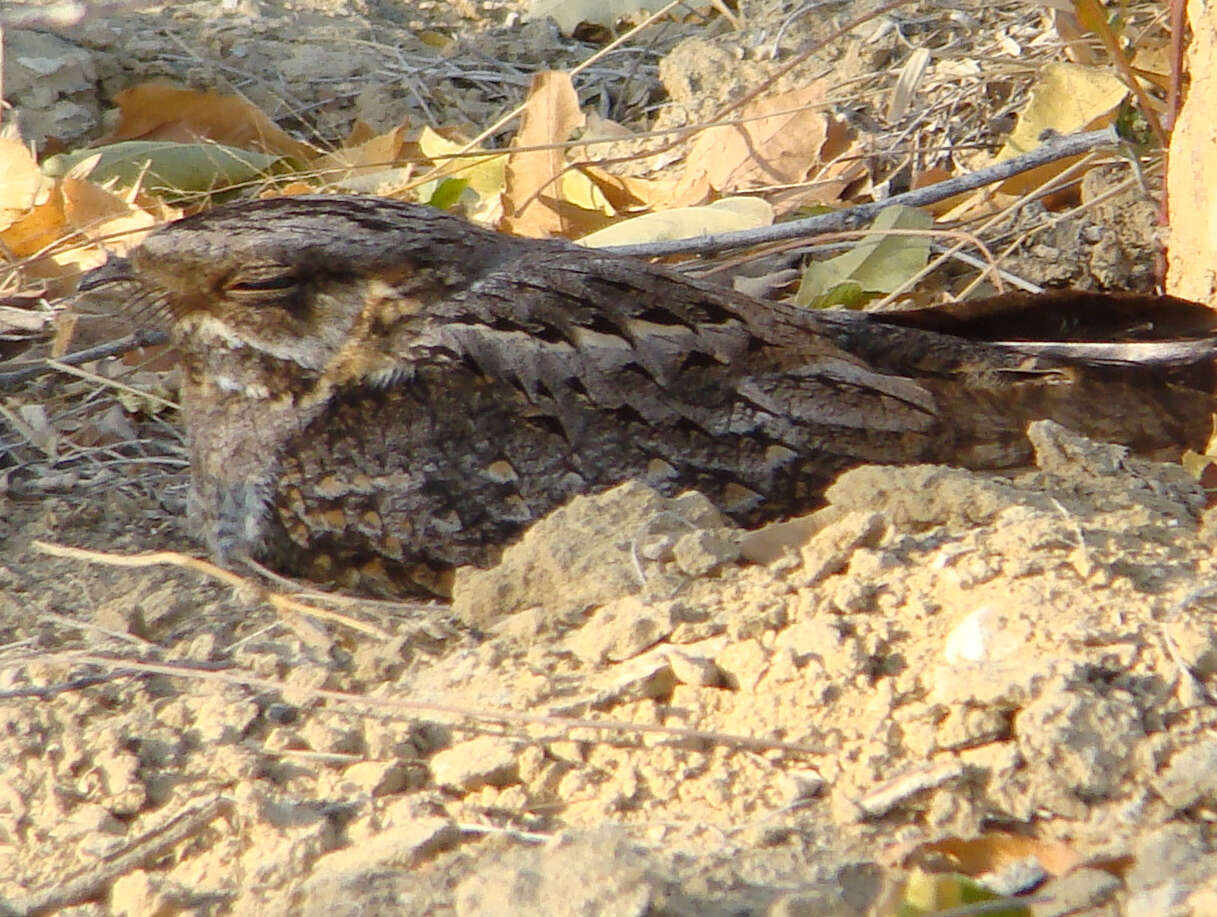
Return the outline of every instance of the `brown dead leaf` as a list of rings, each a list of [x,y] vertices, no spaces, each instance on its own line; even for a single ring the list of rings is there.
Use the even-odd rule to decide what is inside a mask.
[[[1067,63],[1049,63],[1042,68],[1016,126],[993,161],[1000,162],[1039,147],[1045,130],[1066,134],[1100,128],[1110,123],[1128,90],[1118,77],[1104,70]],[[1079,160],[1080,156],[1059,160],[1014,176],[1002,183],[999,190],[1008,194],[1023,195],[1039,187]]]
[[[950,179],[953,174],[939,166],[934,166],[914,174],[910,184],[910,190],[916,190],[928,187]],[[924,209],[938,217],[949,212],[955,207],[965,202],[969,195],[957,194],[936,203],[924,206]]]
[[[27,258],[45,250],[64,237],[68,231],[60,196],[52,191],[43,202],[29,209],[0,233],[0,242],[9,253],[17,258]]]
[[[259,199],[265,199],[283,196],[290,196],[310,194],[314,194],[318,191],[315,186],[307,182],[301,181],[294,181],[285,185],[266,189],[258,195]]]
[[[98,249],[96,253],[104,261],[106,252],[124,255],[137,245],[159,221],[153,214],[90,182],[66,177],[60,184],[66,223],[86,238],[96,243]],[[179,211],[168,216],[173,219],[181,215]]]
[[[830,119],[818,108],[824,101],[829,82],[821,80],[800,88],[754,101],[742,107],[734,116],[740,123],[712,127],[700,133],[690,149],[674,204],[691,205],[705,200],[712,191],[722,194],[804,181],[815,166],[821,162],[821,151],[829,135]]]
[[[1048,874],[1058,876],[1066,874],[1085,862],[1083,857],[1070,845],[1061,842],[1047,841],[1027,836],[997,832],[992,832],[973,838],[949,837],[933,842],[915,845],[911,848],[895,848],[889,853],[903,869],[912,866],[941,867],[942,863],[934,860],[944,858],[952,869],[971,877],[998,870],[1014,862],[1034,858]]]
[[[18,140],[9,138],[0,138],[0,175],[4,176],[0,184],[0,231],[6,230],[38,204],[46,200],[48,187],[30,150]]]
[[[103,264],[109,254],[125,255],[146,236],[151,229],[162,222],[180,217],[183,213],[156,200],[156,213],[151,212],[133,201],[81,179],[64,178],[57,190],[62,201],[65,225],[76,231],[80,244],[55,256],[52,261],[62,272],[51,281],[59,286],[69,285],[81,272]],[[83,314],[76,311],[60,314],[56,320],[51,352],[56,356],[123,336],[131,331],[131,316],[117,313],[108,307],[99,312]]]
[[[1217,306],[1217,192],[1217,157],[1214,153],[1212,102],[1217,92],[1217,22],[1210,12],[1200,13],[1198,9],[1188,10],[1192,36],[1187,48],[1186,68],[1191,81],[1172,134],[1167,162],[1167,198],[1170,232],[1168,254],[1167,292]]]
[[[860,146],[855,133],[844,121],[829,120],[827,136],[819,151],[819,163],[812,163],[807,179],[799,185],[769,194],[767,198],[774,207],[775,213],[780,216],[802,208],[834,203],[840,200],[842,193],[853,184],[868,177],[868,169],[865,158],[859,154]]]
[[[18,308],[7,305],[0,305],[0,334],[9,339],[24,335],[34,336],[44,331],[52,320],[52,313],[38,310],[32,307],[43,300],[42,295],[30,295],[31,308]],[[12,297],[5,297],[6,301]]]
[[[1169,91],[1172,75],[1171,45],[1169,41],[1164,40],[1155,42],[1147,42],[1138,46],[1131,62],[1137,76],[1148,85],[1152,85],[1164,94]]]
[[[310,160],[310,168],[316,171],[325,182],[341,182],[383,171],[400,161],[407,143],[408,121],[392,130],[378,135],[360,131],[360,121],[345,145],[336,151],[322,154]]]
[[[645,209],[664,209],[671,205],[678,183],[675,179],[650,179],[617,175],[593,164],[585,164],[578,167],[599,189],[611,206],[620,213]]]
[[[1080,24],[1073,10],[1055,6],[1050,12],[1053,25],[1058,35],[1063,42],[1066,55],[1072,62],[1085,66],[1096,66],[1100,61],[1091,46],[1091,33]]]
[[[50,190],[44,202],[29,210],[0,234],[0,242],[16,259],[29,259],[18,267],[25,282],[41,280],[52,295],[62,295],[73,290],[78,274],[104,263],[108,252],[123,254],[142,239],[150,229],[165,219],[180,215],[180,211],[163,208],[155,215],[90,182],[74,178],[65,178]]]
[[[507,159],[502,229],[512,234],[542,238],[575,233],[570,213],[557,205],[561,200],[561,188],[558,179],[567,163],[563,149],[556,149],[512,152]],[[513,143],[514,147],[532,147],[566,142],[573,131],[585,122],[568,72],[546,71],[534,75],[521,120],[521,125]]]
[[[295,139],[279,128],[267,115],[240,96],[181,89],[159,83],[145,83],[119,93],[114,99],[121,109],[121,120],[111,135],[98,141],[96,145],[136,139],[193,142],[208,140],[235,147],[276,155],[291,156],[304,161],[312,159],[317,153],[312,147]]]
[[[351,132],[343,145],[345,149],[358,146],[377,136],[375,130],[364,121],[360,119],[356,119],[352,126]]]
[[[73,256],[78,250],[59,244],[72,235],[64,214],[62,197],[55,188],[48,196],[45,201],[28,211],[0,234],[0,244],[19,261],[10,267],[19,287],[36,286],[42,288],[51,296],[64,295],[73,289],[78,271]]]

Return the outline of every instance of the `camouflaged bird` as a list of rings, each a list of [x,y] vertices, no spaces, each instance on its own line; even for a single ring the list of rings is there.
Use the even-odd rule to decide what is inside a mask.
[[[309,196],[280,198],[220,207],[160,228],[129,255],[98,270],[84,286],[130,283],[134,299],[169,317],[183,367],[182,400],[192,471],[191,515],[202,538],[223,562],[247,556],[289,573],[381,593],[417,591],[457,564],[486,564],[529,523],[573,496],[637,478],[669,494],[696,487],[741,525],[752,525],[812,508],[832,477],[857,463],[947,463],[985,470],[1018,466],[1030,458],[1024,430],[1032,419],[1051,418],[1083,433],[1144,451],[1201,446],[1210,431],[1214,315],[1202,307],[1169,298],[1147,314],[1144,302],[1080,295],[998,300],[909,313],[813,312],[688,279],[667,268],[559,242],[506,237],[425,206],[367,197]]]

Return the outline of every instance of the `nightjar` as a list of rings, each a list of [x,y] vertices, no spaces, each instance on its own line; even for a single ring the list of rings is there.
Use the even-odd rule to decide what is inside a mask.
[[[1047,416],[1088,435],[1145,450],[1200,447],[1210,430],[1214,314],[1200,306],[1166,298],[1149,314],[1142,302],[1080,294],[1000,299],[908,313],[813,312],[688,279],[668,268],[558,242],[509,238],[424,206],[368,197],[304,196],[222,206],[158,229],[126,259],[109,262],[83,285],[130,284],[132,300],[169,319],[183,365],[182,401],[192,469],[191,515],[198,532],[222,562],[248,556],[285,572],[379,593],[442,589],[443,570],[488,562],[530,522],[573,496],[636,478],[669,493],[696,487],[741,525],[752,525],[812,508],[833,476],[858,463],[947,463],[994,470],[1027,462],[1026,423]]]

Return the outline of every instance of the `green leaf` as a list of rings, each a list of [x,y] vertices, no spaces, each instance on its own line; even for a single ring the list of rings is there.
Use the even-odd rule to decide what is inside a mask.
[[[863,308],[870,301],[875,298],[877,294],[863,290],[859,282],[848,280],[834,286],[805,302],[799,302],[800,305],[813,309],[821,309],[835,307],[842,307],[855,310]],[[803,291],[801,286],[799,296]]]
[[[455,206],[469,185],[468,179],[460,178],[446,178],[438,182],[429,197],[425,202],[431,206],[443,210],[447,210]]]
[[[907,880],[903,897],[896,910],[896,917],[927,917],[938,914],[947,915],[982,914],[986,917],[1030,917],[1030,910],[1018,900],[1005,899],[970,877],[960,874],[933,874],[914,869]],[[994,902],[987,907],[968,907],[968,905],[979,905],[985,902]]]
[[[811,263],[805,271],[795,301],[801,306],[820,308],[830,305],[843,304],[855,309],[875,296],[892,292],[921,270],[929,256],[930,236],[886,235],[877,232],[863,238],[848,252],[825,261]],[[899,205],[884,209],[875,219],[872,230],[906,229],[913,230],[928,230],[934,221],[931,215],[918,209]]]
[[[51,156],[42,165],[43,174],[59,178],[78,166],[87,169],[88,179],[100,184],[113,180],[120,186],[129,187],[141,179],[143,187],[152,192],[173,195],[205,193],[225,189],[271,175],[292,171],[294,165],[288,157],[267,154],[211,143],[181,143],[166,141],[124,141],[118,143]],[[90,168],[85,162],[95,159]]]

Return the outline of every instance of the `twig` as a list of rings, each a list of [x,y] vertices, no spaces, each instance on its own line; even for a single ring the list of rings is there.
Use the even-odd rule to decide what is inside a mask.
[[[283,595],[274,593],[247,579],[207,561],[172,551],[147,552],[136,555],[119,555],[73,547],[39,540],[35,540],[32,545],[38,550],[50,555],[112,566],[140,568],[161,565],[170,565],[198,572],[219,580],[235,590],[255,589],[259,599],[267,602],[279,612],[296,613],[341,624],[379,639],[388,639],[389,635],[381,629],[333,611],[312,606]]]
[[[145,833],[122,851],[108,858],[97,868],[25,897],[0,902],[0,914],[11,913],[32,917],[53,912],[99,898],[118,879],[161,858],[173,848],[197,834],[209,823],[230,810],[231,804],[225,797],[217,797],[176,815],[165,824]]]
[[[269,692],[287,691],[347,707],[366,708],[368,712],[378,716],[432,714],[452,716],[482,724],[501,723],[550,726],[566,730],[584,730],[631,735],[657,735],[680,740],[693,740],[726,747],[763,751],[776,750],[806,755],[823,755],[827,750],[823,746],[721,732],[608,719],[602,720],[529,713],[511,710],[480,709],[451,704],[412,700],[376,695],[364,695],[283,683],[237,670],[209,671],[190,665],[140,661],[94,654],[65,652],[43,654],[38,657],[42,662],[115,667],[154,674],[241,686]],[[463,728],[457,722],[452,728]]]
[[[81,691],[93,686],[131,677],[143,677],[137,672],[117,669],[110,672],[93,675],[82,676],[68,681],[39,686],[30,686],[8,690],[0,691],[0,700],[6,700],[22,698],[34,698],[46,700],[63,693]]]
[[[130,395],[148,400],[165,408],[176,410],[180,408],[178,404],[170,400],[149,392],[141,390],[116,380],[107,378],[56,359],[47,359],[46,364],[48,368],[57,370],[114,390],[126,393]]]
[[[687,239],[630,245],[604,247],[603,251],[639,257],[652,257],[682,254],[703,254],[860,227],[886,208],[894,205],[923,206],[992,184],[1052,162],[1107,147],[1117,147],[1121,142],[1113,127],[1052,138],[1030,152],[1016,156],[970,174],[951,179],[886,199],[804,219],[771,226],[725,233],[710,234]]]
[[[0,386],[21,383],[55,371],[61,371],[61,367],[52,364],[77,365],[106,357],[113,356],[144,347],[168,342],[169,338],[167,332],[149,330],[136,332],[126,337],[62,356],[56,361],[47,360],[26,368],[0,373]]]

